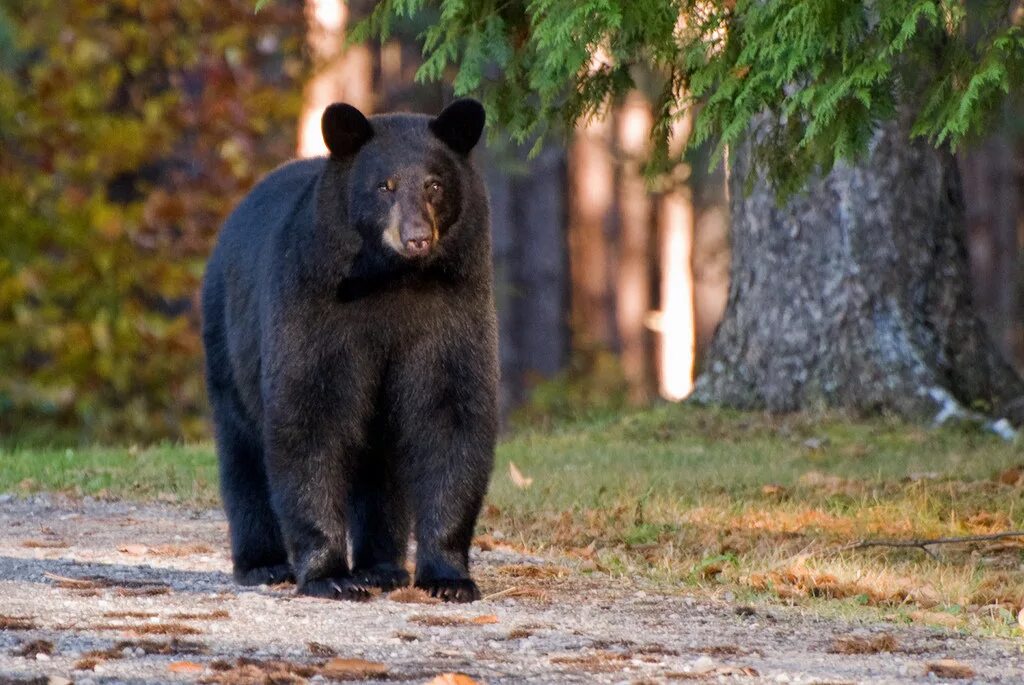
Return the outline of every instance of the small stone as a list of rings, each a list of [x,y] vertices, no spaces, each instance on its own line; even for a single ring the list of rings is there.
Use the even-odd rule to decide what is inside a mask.
[[[784,673],[780,673],[775,676],[774,681],[781,683],[788,683],[792,681],[791,675]]]
[[[50,661],[51,657],[47,654],[41,652],[34,655],[37,661]]]
[[[698,674],[705,674],[715,670],[718,666],[717,662],[711,657],[705,655],[698,658],[692,665],[692,672]]]

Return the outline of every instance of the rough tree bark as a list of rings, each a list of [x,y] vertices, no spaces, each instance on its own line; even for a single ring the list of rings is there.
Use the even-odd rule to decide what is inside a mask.
[[[966,406],[1022,423],[1024,384],[1000,356],[972,307],[965,241],[965,219],[960,177],[953,157],[922,142],[908,142],[904,128],[894,123],[876,134],[866,160],[855,166],[839,165],[825,177],[811,181],[803,193],[778,208],[771,187],[759,180],[747,194],[743,184],[751,162],[750,141],[732,151],[730,187],[732,218],[732,264],[728,306],[693,395],[697,401],[780,411],[827,407],[872,411],[888,410],[919,419]]]

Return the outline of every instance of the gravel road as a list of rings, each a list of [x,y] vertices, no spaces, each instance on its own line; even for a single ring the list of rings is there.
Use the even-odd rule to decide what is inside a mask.
[[[0,683],[280,683],[352,681],[425,683],[443,673],[462,673],[484,683],[636,683],[702,680],[715,682],[870,683],[932,682],[958,676],[957,682],[1024,683],[1024,659],[1018,644],[915,627],[828,620],[783,607],[749,606],[658,592],[644,584],[579,572],[572,560],[528,556],[500,547],[474,551],[475,574],[487,599],[471,605],[450,606],[431,603],[409,590],[357,604],[295,597],[291,586],[240,588],[231,584],[225,522],[220,512],[43,495],[26,498],[0,495]],[[877,653],[837,654],[836,648]]]

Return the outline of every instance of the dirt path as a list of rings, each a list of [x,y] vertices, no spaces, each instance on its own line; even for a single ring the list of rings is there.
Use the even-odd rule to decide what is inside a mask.
[[[291,587],[241,589],[231,584],[222,514],[115,502],[74,501],[44,495],[25,499],[0,497],[0,682],[213,682],[217,683],[331,681],[351,679],[425,682],[444,672],[463,672],[485,683],[542,682],[664,682],[687,679],[817,683],[933,681],[926,664],[949,658],[970,669],[974,682],[1022,682],[1024,665],[1018,645],[917,628],[855,624],[809,617],[792,610],[698,601],[684,595],[665,596],[635,584],[574,571],[571,562],[530,557],[499,549],[475,553],[476,574],[485,594],[505,593],[472,605],[447,606],[380,597],[364,605],[293,597]],[[877,641],[888,632],[898,652],[848,656],[831,652],[835,639],[857,637]]]

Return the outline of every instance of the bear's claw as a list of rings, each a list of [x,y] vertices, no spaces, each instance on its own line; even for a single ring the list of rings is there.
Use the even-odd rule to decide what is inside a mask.
[[[351,577],[344,578],[324,578],[307,582],[298,587],[298,594],[307,596],[354,601],[368,601],[372,596],[371,588]]]
[[[415,586],[427,592],[430,596],[435,597],[447,602],[454,602],[463,603],[476,601],[481,598],[480,590],[474,581],[468,578],[455,579],[449,578],[438,578],[436,579],[421,579],[416,581]]]

